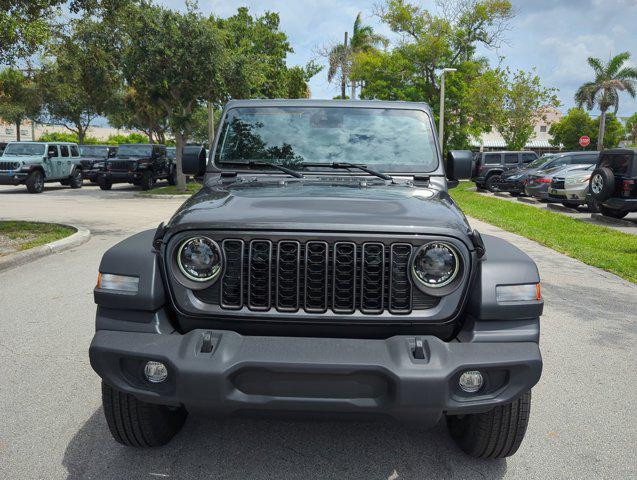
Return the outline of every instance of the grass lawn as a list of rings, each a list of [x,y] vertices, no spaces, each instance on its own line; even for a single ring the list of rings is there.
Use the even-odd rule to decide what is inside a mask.
[[[76,230],[70,227],[55,224],[18,221],[0,221],[0,255],[11,253],[28,249],[61,239],[75,233]]]
[[[589,224],[567,216],[526,205],[518,204],[484,196],[470,190],[474,185],[468,182],[463,182],[456,188],[449,191],[451,195],[465,214],[484,221],[508,231],[521,235],[585,263],[606,270],[637,284],[637,236],[621,232],[605,227]]]
[[[188,183],[186,186],[186,192],[178,191],[176,186],[166,186],[153,189],[139,193],[142,195],[191,195],[197,192],[201,189],[202,185],[199,183]]]

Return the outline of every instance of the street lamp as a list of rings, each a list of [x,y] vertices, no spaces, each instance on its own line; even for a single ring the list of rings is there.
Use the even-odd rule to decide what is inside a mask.
[[[458,69],[454,68],[443,68],[441,75],[441,83],[440,100],[439,123],[439,136],[440,150],[442,154],[443,149],[444,117],[445,88],[445,73],[450,72],[454,72]]]

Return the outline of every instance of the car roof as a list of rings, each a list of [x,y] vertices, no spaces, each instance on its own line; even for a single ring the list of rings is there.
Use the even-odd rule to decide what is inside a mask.
[[[274,107],[278,106],[283,107],[333,107],[356,108],[386,108],[410,110],[424,110],[431,114],[431,109],[427,103],[421,102],[392,101],[376,100],[338,100],[316,99],[248,99],[246,100],[230,100],[226,105],[226,109],[244,107]]]
[[[614,149],[610,149],[604,150],[600,153],[609,154],[636,154],[637,156],[637,148],[618,148]]]
[[[149,143],[132,143],[130,144],[122,144],[118,145],[119,147],[126,146],[159,146],[163,147],[166,145],[160,144],[156,144],[158,143],[153,144]]]
[[[60,145],[77,145],[77,143],[73,142],[54,141],[46,142],[23,141],[22,141],[10,141],[9,143],[31,144],[42,145],[53,145],[51,144]]]
[[[560,156],[571,155],[579,155],[594,154],[598,154],[601,152],[597,151],[571,151],[569,152],[560,152],[554,155]]]

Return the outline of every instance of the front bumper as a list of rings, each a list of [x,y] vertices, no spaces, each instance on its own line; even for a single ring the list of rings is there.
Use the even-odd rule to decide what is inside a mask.
[[[512,401],[535,385],[540,378],[542,363],[538,344],[530,342],[486,343],[444,342],[433,336],[422,336],[424,359],[414,358],[415,336],[395,336],[385,340],[251,336],[245,336],[226,330],[194,330],[186,334],[159,334],[98,330],[90,347],[91,366],[107,383],[148,402],[177,406],[182,404],[188,410],[223,415],[244,411],[311,412],[390,416],[401,421],[434,425],[443,413],[456,414],[481,412]],[[487,379],[483,389],[475,394],[464,393],[457,387],[459,375],[469,369],[479,369]],[[163,361],[168,367],[168,379],[162,384],[151,384],[143,378],[143,367],[148,360]],[[213,346],[211,353],[202,353],[203,335],[210,332]]]
[[[97,176],[97,178],[104,178],[112,183],[133,183],[141,179],[143,171],[100,171]]]
[[[7,171],[2,171],[0,174],[0,185],[18,185],[24,182],[28,178],[29,174],[28,172],[24,172],[14,171],[11,172]]]

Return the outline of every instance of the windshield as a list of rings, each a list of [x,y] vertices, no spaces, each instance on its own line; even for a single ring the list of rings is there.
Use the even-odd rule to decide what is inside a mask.
[[[12,155],[19,156],[37,156],[44,155],[45,151],[45,145],[41,144],[25,143],[9,143],[4,151],[3,155],[8,156]]]
[[[174,159],[176,156],[176,147],[167,147],[166,152],[167,158],[172,159]]]
[[[538,168],[545,164],[554,158],[554,155],[543,155],[542,157],[538,158],[532,162],[527,165],[526,168]]]
[[[122,145],[118,147],[117,157],[134,157],[151,156],[152,146],[148,145]]]
[[[90,157],[101,157],[106,158],[108,155],[108,148],[103,146],[80,146],[80,152],[81,156]]]
[[[221,165],[254,162],[274,162],[301,169],[304,162],[347,162],[363,164],[371,168],[385,172],[430,172],[437,168],[438,162],[436,146],[428,115],[424,111],[383,108],[304,107],[256,107],[231,109],[226,116],[218,147],[215,153],[215,162]]]

